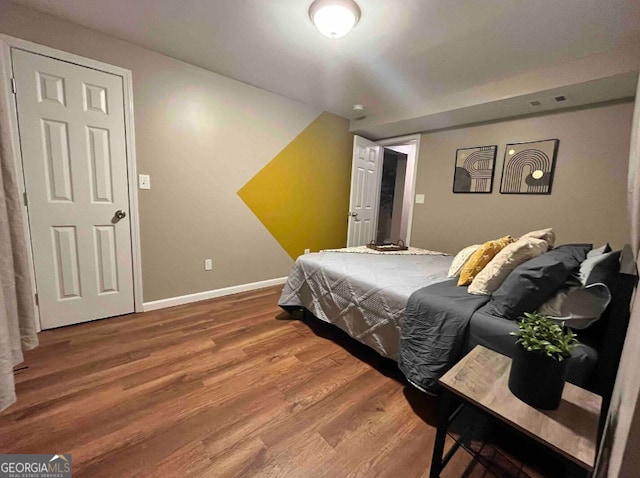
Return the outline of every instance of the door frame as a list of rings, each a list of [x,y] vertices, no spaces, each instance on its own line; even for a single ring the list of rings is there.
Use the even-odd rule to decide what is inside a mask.
[[[414,211],[415,199],[415,194],[417,174],[420,146],[421,134],[414,134],[380,140],[375,142],[383,147],[391,146],[410,145],[415,145],[415,156],[413,159],[413,174],[411,184],[411,199],[409,207],[409,212],[407,228],[406,246],[410,245]]]
[[[133,97],[132,72],[129,70],[31,42],[0,33],[0,94],[3,94],[9,111],[5,118],[9,124],[11,141],[10,148],[14,155],[16,172],[21,194],[26,193],[22,153],[20,149],[17,107],[12,88],[13,71],[11,57],[11,49],[14,48],[115,75],[122,78],[123,83],[127,168],[129,199],[129,211],[131,235],[132,268],[134,303],[134,312],[143,312],[143,298],[138,199]],[[37,294],[37,289],[28,213],[28,209],[23,201],[22,206],[25,234],[28,244],[28,257],[31,270],[31,279],[34,291]],[[36,310],[38,330],[41,329],[39,308],[34,295],[33,302]]]

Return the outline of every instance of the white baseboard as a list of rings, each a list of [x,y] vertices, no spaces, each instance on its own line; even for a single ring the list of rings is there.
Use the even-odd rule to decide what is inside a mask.
[[[283,284],[286,282],[287,277],[281,277],[267,280],[212,290],[181,296],[158,300],[144,303],[143,308],[145,312],[195,302],[224,296]]]

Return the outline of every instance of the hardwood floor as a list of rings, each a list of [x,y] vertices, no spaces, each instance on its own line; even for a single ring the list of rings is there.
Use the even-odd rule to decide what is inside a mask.
[[[405,384],[394,363],[350,339],[337,329],[314,320],[307,323],[292,319],[276,306],[281,286],[173,308],[115,318],[43,332],[40,347],[26,354],[27,369],[16,373],[18,402],[0,415],[0,453],[71,453],[75,477],[179,476],[338,477],[427,477],[435,431],[435,401]],[[495,476],[478,468],[460,452],[442,476]]]

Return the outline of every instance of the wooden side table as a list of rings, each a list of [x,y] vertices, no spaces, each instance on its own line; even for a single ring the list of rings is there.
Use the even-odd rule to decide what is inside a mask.
[[[489,414],[495,418],[554,451],[589,472],[593,471],[596,455],[598,424],[602,400],[600,396],[569,383],[565,385],[561,403],[558,409],[550,411],[539,410],[528,405],[513,395],[508,388],[508,380],[512,359],[481,346],[476,346],[472,351],[443,376],[439,381],[443,388],[438,407],[438,425],[430,473],[430,478],[437,478],[457,448],[456,446],[443,457],[444,445],[448,427],[453,418],[449,416],[450,399],[456,395],[466,404],[470,404]]]

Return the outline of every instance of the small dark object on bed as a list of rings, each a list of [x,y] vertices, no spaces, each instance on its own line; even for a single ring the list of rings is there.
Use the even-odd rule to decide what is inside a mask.
[[[371,241],[367,246],[369,248],[381,252],[392,252],[408,250],[408,247],[406,246],[404,241],[400,239],[397,244],[388,244],[376,245],[375,241]]]

